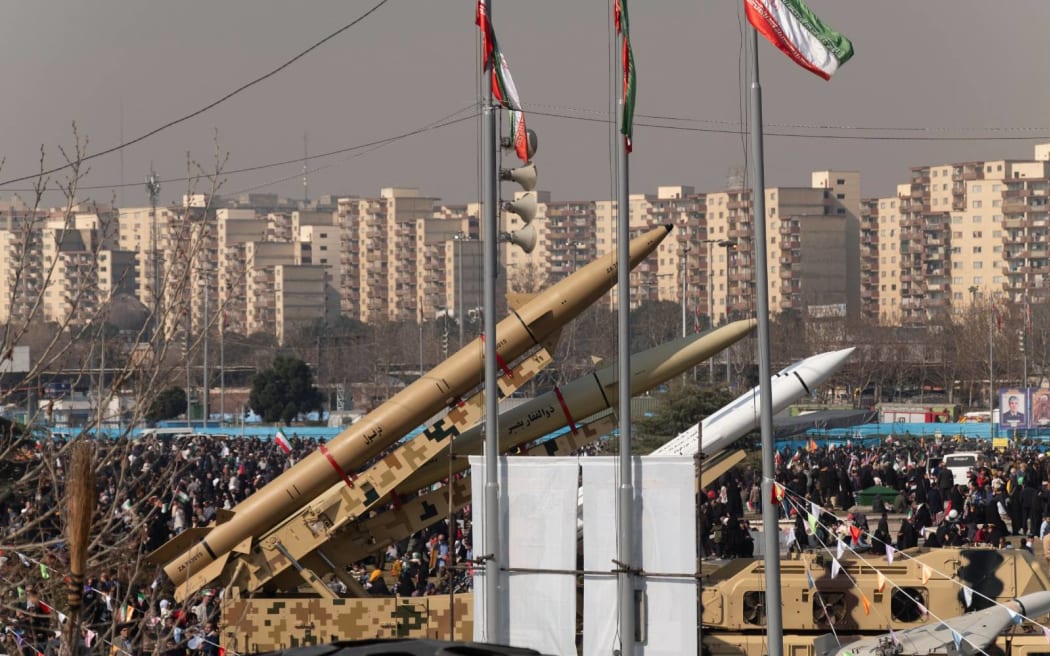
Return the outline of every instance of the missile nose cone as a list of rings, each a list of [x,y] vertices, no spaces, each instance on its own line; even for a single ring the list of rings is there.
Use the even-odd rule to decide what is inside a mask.
[[[1030,619],[1035,620],[1047,615],[1050,611],[1050,591],[1041,591],[1025,595],[1009,603],[1009,606],[1016,612],[1020,613]]]
[[[663,226],[669,234],[673,229],[674,228],[673,224],[663,224]]]

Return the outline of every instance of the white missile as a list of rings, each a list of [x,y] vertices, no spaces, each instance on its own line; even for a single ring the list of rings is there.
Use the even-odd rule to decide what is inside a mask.
[[[758,427],[760,418],[759,397],[759,388],[757,386],[655,450],[651,455],[695,455],[699,449],[706,456],[714,455],[748,432]],[[843,366],[855,347],[818,354],[795,363],[772,376],[772,410],[774,414],[781,411],[798,399],[809,394]],[[697,438],[702,434],[702,441]]]

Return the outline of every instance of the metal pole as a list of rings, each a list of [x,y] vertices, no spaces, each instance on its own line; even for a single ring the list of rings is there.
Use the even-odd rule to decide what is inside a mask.
[[[707,266],[707,303],[708,329],[713,329],[715,324],[714,318],[713,299],[713,281],[712,277],[713,271],[713,264],[712,260],[713,254],[713,240],[707,240],[708,255]],[[713,357],[708,358],[709,366],[709,383],[713,385],[715,373],[715,362]]]
[[[224,425],[225,419],[225,396],[224,363],[224,334],[226,326],[226,313],[224,308],[222,315],[220,315],[220,343],[219,347],[220,363],[220,427]]]
[[[497,464],[498,432],[497,347],[495,310],[496,294],[498,223],[498,178],[496,109],[492,102],[492,75],[484,74],[482,105],[482,162],[483,272],[484,388],[485,392],[484,503],[484,540],[486,555],[492,554],[485,564],[485,637],[487,642],[500,643],[505,641],[501,633],[499,570],[501,566],[497,545],[499,538],[499,515],[497,506],[499,493]],[[491,25],[491,0],[483,0],[483,7]]]
[[[459,347],[462,348],[464,344],[464,323],[463,286],[464,285],[462,260],[463,256],[462,249],[462,241],[465,236],[463,232],[456,234],[455,241],[456,245],[457,275],[456,283],[457,303],[457,313],[456,317],[458,325],[459,341]]]
[[[996,423],[994,419],[995,400],[996,400],[994,377],[994,338],[993,331],[995,322],[994,297],[989,293],[990,310],[989,315],[989,402],[990,409],[989,420],[989,437],[994,439]]]
[[[203,366],[202,379],[203,383],[202,406],[202,427],[206,428],[208,423],[209,407],[209,392],[210,388],[209,379],[208,353],[209,313],[208,302],[209,304],[209,281],[206,273],[204,279],[204,288],[203,329],[204,333],[203,338]]]
[[[616,554],[624,569],[632,569],[634,560],[634,498],[631,451],[630,290],[629,225],[629,162],[625,138],[619,134],[618,126],[622,124],[625,102],[623,85],[616,84],[620,120],[613,126],[614,140],[618,143],[617,160],[619,170],[617,204],[617,281],[618,321],[618,395],[620,446],[619,473],[620,481],[617,514],[618,535]],[[633,656],[635,641],[635,604],[634,577],[628,570],[618,574],[620,656]],[[624,51],[626,35],[621,33],[618,38],[618,52]],[[614,68],[620,63],[614,58]],[[614,75],[614,79],[620,79],[619,75]]]
[[[681,337],[687,337],[687,281],[686,277],[687,265],[687,255],[689,250],[688,246],[684,246],[682,252],[682,261],[681,270],[682,274],[681,291],[682,295],[681,302],[681,324],[682,328]]]
[[[762,105],[759,72],[757,31],[751,28],[751,94],[752,188],[756,298],[757,304],[760,418],[763,483],[762,488],[762,510],[764,549],[765,592],[768,656],[783,656],[783,630],[780,582],[780,562],[778,508],[771,502],[775,472],[772,421],[771,360],[770,354],[768,286],[762,121]]]

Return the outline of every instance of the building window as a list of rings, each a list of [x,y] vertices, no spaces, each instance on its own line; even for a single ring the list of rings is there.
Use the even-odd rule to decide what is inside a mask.
[[[973,279],[973,284],[977,285],[978,284],[982,284],[983,280],[982,276],[974,276]]]
[[[982,185],[978,184],[973,184],[972,187],[971,192],[974,193],[981,193],[982,191]]]
[[[975,269],[983,269],[983,262],[979,260],[975,261],[974,260],[973,267]]]
[[[982,206],[982,201],[980,200],[973,200],[971,206],[974,209],[980,209]]]
[[[982,215],[974,215],[971,222],[975,224],[979,224],[981,223],[983,219]]]
[[[983,232],[981,231],[973,231],[972,234],[972,238],[977,239],[979,239],[983,237]]]
[[[992,192],[1000,192],[1001,190],[1001,184],[993,184],[992,187]]]

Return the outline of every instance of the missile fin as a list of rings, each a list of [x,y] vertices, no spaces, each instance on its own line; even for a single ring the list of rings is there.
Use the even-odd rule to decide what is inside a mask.
[[[222,508],[216,509],[215,517],[215,521],[216,525],[222,524],[232,519],[235,514],[233,510]]]
[[[176,556],[184,552],[204,538],[210,531],[212,527],[194,527],[183,531],[166,543],[148,555],[147,559],[151,564],[162,565],[168,562]]]
[[[225,567],[230,557],[231,552],[227,552],[201,569],[190,573],[183,584],[176,586],[175,591],[175,600],[180,603],[184,601],[197,591],[207,586],[222,575]]]

